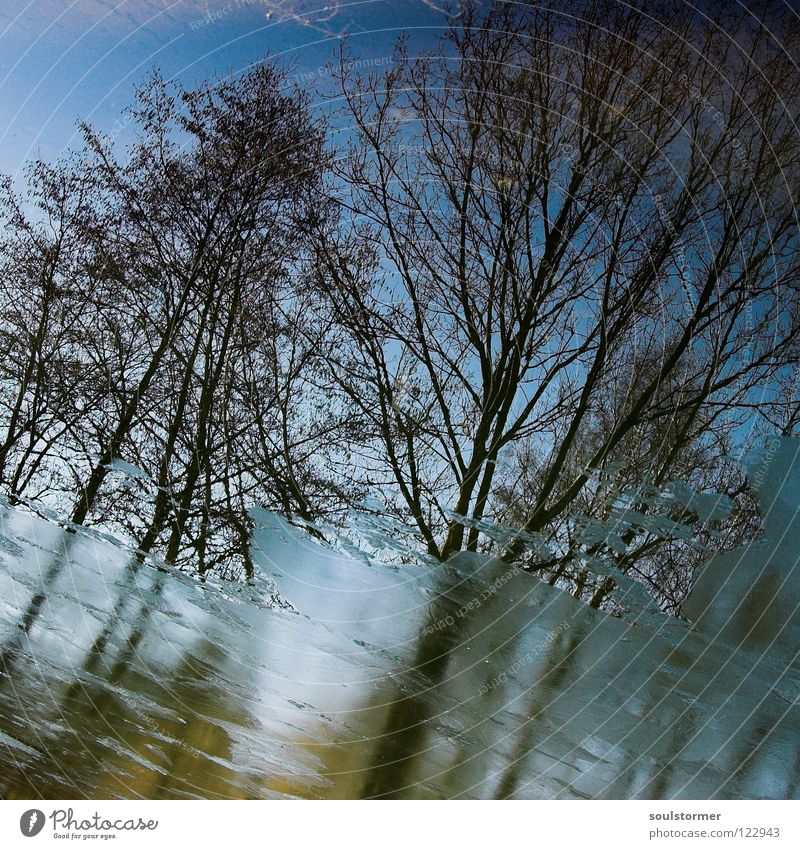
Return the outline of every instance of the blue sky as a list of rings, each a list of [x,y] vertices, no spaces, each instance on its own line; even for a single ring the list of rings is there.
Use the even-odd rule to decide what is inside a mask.
[[[331,57],[343,33],[349,34],[354,58],[386,61],[399,34],[409,32],[412,50],[429,48],[446,23],[440,0],[360,0],[351,3],[320,0],[1,0],[0,17],[0,172],[17,176],[26,159],[34,158],[52,159],[78,141],[74,128],[79,118],[108,131],[126,131],[117,123],[134,87],[154,65],[187,83],[215,74],[239,70],[269,54],[293,67],[291,72],[316,85],[315,76]]]

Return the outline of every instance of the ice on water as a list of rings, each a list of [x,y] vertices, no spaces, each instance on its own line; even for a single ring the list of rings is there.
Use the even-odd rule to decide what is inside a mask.
[[[257,510],[254,559],[260,568],[253,584],[233,586],[170,572],[97,535],[73,532],[5,505],[0,530],[0,795],[7,797],[286,797],[781,798],[798,796],[800,717],[800,573],[800,442],[784,440],[768,444],[750,464],[750,478],[760,495],[765,521],[763,539],[744,550],[709,559],[684,607],[685,621],[660,615],[630,585],[618,587],[636,614],[627,620],[598,612],[516,568],[475,554],[461,554],[446,564],[389,565],[329,548],[276,516]],[[387,529],[374,522],[373,541]]]

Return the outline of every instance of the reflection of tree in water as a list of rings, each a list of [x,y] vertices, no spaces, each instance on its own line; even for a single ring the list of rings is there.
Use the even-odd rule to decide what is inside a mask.
[[[67,686],[64,697],[55,695],[62,686],[55,675],[50,677],[46,663],[39,664],[40,653],[30,632],[48,604],[57,603],[57,584],[65,569],[71,566],[76,546],[85,539],[71,530],[61,530],[46,567],[40,570],[39,586],[28,602],[17,625],[17,630],[0,648],[0,692],[10,708],[3,713],[10,719],[22,710],[27,720],[24,726],[5,724],[12,737],[27,736],[29,752],[38,752],[38,764],[18,763],[13,771],[5,770],[4,795],[12,795],[18,790],[24,799],[32,791],[46,795],[45,787],[52,784],[54,789],[76,789],[75,777],[85,768],[84,756],[96,763],[100,762],[91,741],[97,741],[97,734],[80,735],[74,727],[76,716],[71,705],[76,689],[82,687],[78,680]],[[104,654],[109,639],[120,624],[124,610],[133,597],[134,581],[142,565],[142,558],[134,557],[127,563],[120,581],[120,590],[111,611],[89,650],[81,667],[82,673],[94,673]],[[46,712],[51,707],[58,715],[53,721],[62,731],[53,739],[43,740],[40,735],[47,721],[38,714]],[[128,643],[127,658],[133,655],[142,636],[133,633]],[[49,701],[43,702],[31,688],[31,682],[35,685],[43,685]],[[77,766],[82,767],[77,772],[69,768],[73,761],[73,751],[78,755]],[[151,608],[143,604],[140,614],[143,624]],[[29,775],[33,767],[36,771],[36,781]],[[119,660],[124,664],[123,651]],[[53,770],[62,775],[52,775]],[[93,605],[97,599],[89,599]],[[161,590],[157,584],[156,594]]]
[[[145,679],[137,691],[159,705],[159,712],[153,715],[126,702],[128,722],[120,735],[125,746],[104,770],[97,786],[101,795],[135,792],[151,799],[179,797],[226,798],[247,798],[250,794],[245,787],[246,777],[238,770],[234,761],[234,741],[227,728],[249,728],[252,723],[240,700],[219,679],[219,669],[225,666],[227,657],[224,651],[212,641],[204,639],[194,650],[184,652],[180,662],[172,671],[169,686]],[[120,686],[123,676],[112,675],[109,683]]]
[[[32,790],[46,798],[80,795],[160,798],[172,796],[241,797],[248,794],[242,789],[242,779],[231,762],[233,741],[226,727],[248,727],[248,715],[230,687],[219,679],[218,670],[227,667],[225,651],[207,638],[183,653],[177,666],[167,666],[144,645],[146,638],[154,639],[159,624],[153,621],[168,576],[152,570],[153,578],[142,591],[134,585],[143,563],[135,557],[126,566],[112,610],[85,655],[79,670],[70,682],[60,686],[56,678],[47,682],[54,700],[48,705],[34,705],[38,720],[28,723],[32,735],[49,726],[59,729],[44,745],[37,744],[38,756],[29,756],[4,771],[3,796],[29,798]],[[24,675],[13,676],[13,702],[23,703],[29,690]],[[11,652],[19,669],[25,657],[19,645]],[[29,621],[33,601],[22,620]],[[12,731],[19,740],[19,728]],[[132,601],[140,602],[130,611]],[[129,634],[122,636],[130,622]]]
[[[533,669],[522,649],[516,622],[504,623],[488,606],[484,612],[427,635],[423,627],[412,666],[424,676],[424,684],[405,693],[382,714],[383,719],[360,795],[385,797],[483,795],[499,797],[549,796],[658,799],[701,796],[718,788],[717,795],[758,796],[770,793],[789,798],[797,793],[793,783],[800,757],[790,764],[786,757],[795,710],[779,723],[774,704],[757,706],[763,692],[733,693],[739,682],[734,665],[715,678],[716,664],[723,666],[729,648],[715,645],[705,673],[695,668],[699,646],[688,652],[657,639],[629,657],[618,637],[637,632],[615,620],[573,622],[556,640],[547,639]],[[509,658],[494,654],[485,646],[470,645],[490,663],[481,667],[493,685],[482,689],[482,700],[470,705],[475,690],[457,669],[471,643],[468,623],[493,635],[496,645],[505,642]],[[441,720],[455,715],[454,727],[459,728],[456,753],[448,767],[441,763],[441,749],[447,746]],[[429,623],[454,615],[456,604],[440,598],[428,618]],[[505,740],[515,740],[502,770],[496,767]],[[759,746],[770,734],[785,740],[787,746]],[[611,653],[597,661],[598,646],[608,645]],[[567,601],[558,616],[569,617],[570,605]],[[771,788],[765,792],[764,776],[771,776]],[[709,723],[709,714],[718,711],[717,720]]]
[[[421,625],[417,629],[408,654],[399,660],[395,651],[389,652],[367,685],[357,686],[355,707],[344,712],[342,721],[334,727],[324,722],[314,723],[302,737],[289,737],[290,744],[312,753],[319,774],[329,782],[327,788],[311,788],[307,775],[268,779],[268,787],[289,795],[349,798],[435,796],[439,787],[435,780],[438,773],[455,795],[472,781],[470,773],[456,769],[463,750],[442,730],[443,725],[459,726],[467,718],[469,726],[488,723],[488,719],[461,702],[476,699],[485,677],[499,664],[509,663],[516,646],[530,624],[532,613],[524,604],[510,605],[502,595],[492,593],[475,609],[465,613],[465,605],[480,594],[487,584],[464,577],[457,567],[444,569]],[[521,596],[537,585],[534,579],[513,569],[521,584]],[[464,745],[471,745],[473,738],[467,733]],[[477,752],[471,764],[482,762]],[[484,562],[487,572],[493,573],[493,567]],[[507,566],[498,566],[498,571],[509,571]]]
[[[674,765],[668,754],[686,742],[696,712],[668,697],[670,681],[657,682],[650,658],[644,653],[625,659],[618,634],[591,620],[560,634],[543,653],[525,707],[505,769],[500,774],[494,797],[499,799],[541,796],[543,785],[552,788],[543,795],[570,798],[665,798]],[[609,647],[599,664],[593,658],[592,640]],[[663,732],[651,749],[648,745],[659,729]],[[635,696],[639,707],[627,704],[628,696]],[[597,742],[601,742],[602,755],[597,754]]]
[[[418,678],[419,689],[408,695],[398,693],[386,712],[384,724],[378,736],[361,791],[362,798],[384,797],[389,798],[403,796],[402,790],[410,784],[412,767],[424,749],[424,743],[434,710],[436,688],[444,679],[452,651],[458,646],[463,636],[460,628],[453,625],[426,633],[426,627],[455,616],[459,603],[440,594],[430,606],[428,621],[422,630],[411,664],[414,678]]]
[[[69,561],[78,536],[67,531],[60,531],[55,541],[46,565],[40,566],[38,587],[31,596],[14,628],[0,647],[0,729],[22,745],[20,750],[7,745],[5,763],[0,779],[0,794],[5,798],[32,798],[40,795],[47,798],[46,788],[52,768],[60,769],[60,763],[54,760],[47,741],[42,739],[38,714],[42,710],[41,695],[33,687],[45,685],[46,695],[50,695],[50,682],[42,679],[45,674],[39,666],[37,656],[31,645],[31,632],[46,606],[65,567]],[[2,526],[4,533],[12,518],[12,510],[3,509]],[[65,772],[63,783],[58,783],[59,787],[75,788]]]
[[[310,745],[320,761],[320,770],[333,784],[326,794],[339,798],[496,796],[502,798],[552,788],[546,792],[582,796],[593,783],[605,797],[623,798],[629,793],[653,798],[670,783],[669,751],[690,735],[672,724],[681,706],[659,703],[665,691],[661,686],[649,688],[638,716],[621,704],[617,722],[657,722],[660,729],[666,717],[679,735],[678,741],[669,730],[656,750],[659,757],[638,758],[635,745],[622,743],[611,763],[595,753],[592,740],[600,720],[592,704],[601,689],[598,707],[614,720],[615,696],[628,678],[586,675],[585,636],[597,624],[594,618],[576,625],[573,600],[564,594],[555,595],[529,576],[519,575],[521,582],[463,617],[455,615],[464,599],[453,591],[436,596],[417,635],[413,657],[407,665],[379,678],[358,710],[352,712],[346,741],[341,733],[326,746]],[[572,783],[572,776],[579,777],[588,763],[596,774],[590,784]],[[285,783],[281,790],[304,796],[302,785]],[[594,633],[593,638],[604,643],[619,637],[614,633]],[[514,604],[514,599],[530,594],[529,605]],[[692,719],[684,717],[680,726],[691,726]],[[650,677],[650,665],[639,674]],[[504,756],[507,740],[514,744]],[[449,619],[451,626],[434,628]],[[553,628],[554,621],[566,626]]]
[[[459,769],[460,762],[471,755],[463,744],[456,744],[455,760],[437,765],[445,742],[436,727],[439,722],[455,717],[457,726],[466,718],[468,727],[480,724],[484,719],[475,714],[468,703],[475,699],[479,688],[478,679],[499,666],[512,656],[534,614],[520,600],[536,590],[539,581],[514,570],[512,581],[504,580],[502,592],[493,592],[474,609],[465,612],[465,605],[475,598],[476,584],[460,581],[456,587],[442,588],[428,608],[427,615],[420,629],[414,655],[407,672],[400,674],[410,692],[397,692],[388,708],[367,767],[360,795],[365,798],[399,798],[431,791],[422,786],[431,773],[438,774],[453,796],[470,786],[471,770]],[[517,603],[509,602],[511,583],[517,589]],[[498,565],[508,576],[509,566]]]
[[[552,642],[545,653],[541,665],[541,671],[534,683],[530,699],[527,704],[525,712],[528,718],[523,722],[517,732],[517,739],[511,754],[510,761],[502,774],[494,795],[498,800],[512,797],[526,773],[525,768],[528,754],[535,748],[534,737],[539,722],[549,707],[563,695],[569,674],[579,668],[576,659],[576,653],[584,638],[583,634],[577,631],[564,632],[559,639]]]
[[[0,686],[10,680],[24,643],[30,632],[32,627],[41,614],[44,605],[69,559],[70,553],[77,536],[65,531],[59,535],[56,547],[52,550],[48,565],[41,574],[39,588],[34,592],[24,610],[17,625],[17,630],[0,646]],[[3,528],[9,519],[9,512],[4,510]]]
[[[58,609],[51,629],[45,599],[58,606],[57,577],[71,557],[82,568],[72,533],[63,535],[41,572],[42,578],[2,650],[0,728],[23,745],[5,756],[0,791],[4,797],[179,797],[234,798],[279,795],[338,797],[424,797],[553,795],[658,798],[693,795],[796,795],[797,757],[788,744],[794,739],[797,709],[773,699],[748,718],[764,694],[751,688],[729,700],[745,660],[717,676],[715,665],[727,650],[716,645],[701,669],[693,671],[704,642],[681,649],[663,640],[629,654],[618,640],[636,630],[599,612],[576,615],[577,601],[520,572],[472,611],[458,614],[495,577],[488,563],[474,579],[459,577],[458,568],[445,569],[404,661],[394,649],[370,655],[368,684],[354,684],[346,696],[357,705],[338,720],[312,713],[278,731],[284,748],[273,748],[272,724],[256,722],[254,708],[280,677],[263,682],[257,667],[239,677],[240,625],[210,613],[204,625],[175,633],[170,593],[183,591],[176,578],[132,558],[115,570],[101,624],[93,630],[73,667],[51,651],[53,637],[68,641]],[[300,618],[289,623],[293,637],[316,640]],[[721,706],[719,717],[707,725],[711,705]],[[701,692],[708,679],[710,672],[711,702]],[[681,683],[677,670],[693,673]]]

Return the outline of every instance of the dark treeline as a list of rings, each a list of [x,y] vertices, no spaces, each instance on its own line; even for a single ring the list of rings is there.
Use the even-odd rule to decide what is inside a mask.
[[[582,4],[555,2],[464,7],[438,50],[418,57],[403,40],[386,71],[362,76],[345,46],[339,58],[336,135],[271,63],[187,91],[154,75],[140,90],[128,120],[138,140],[124,151],[86,125],[83,148],[58,164],[32,163],[26,194],[3,188],[0,399],[0,484],[12,500],[55,503],[73,522],[124,528],[142,550],[203,571],[250,575],[248,507],[258,505],[312,522],[346,523],[348,510],[370,494],[416,530],[422,551],[442,560],[463,549],[503,554],[596,606],[607,603],[615,582],[592,565],[600,559],[645,585],[663,608],[676,610],[689,587],[698,556],[686,537],[731,547],[758,533],[758,515],[739,466],[728,457],[749,440],[795,429],[800,418],[795,379],[799,343],[797,218],[792,199],[799,188],[797,21],[786,6],[768,1],[745,12],[721,3],[702,14],[666,0],[641,7],[595,0]],[[688,493],[713,491],[730,499],[730,513],[702,510]],[[673,480],[687,484],[672,500],[659,496]],[[515,539],[496,533],[497,525],[525,531]],[[635,519],[620,521],[621,502]]]

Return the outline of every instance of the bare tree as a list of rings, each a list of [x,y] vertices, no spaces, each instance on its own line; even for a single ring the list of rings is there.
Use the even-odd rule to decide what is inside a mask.
[[[84,316],[96,311],[96,295],[85,272],[92,259],[92,247],[82,238],[92,206],[90,181],[69,161],[53,167],[37,161],[27,169],[28,194],[20,198],[7,180],[2,188],[4,237],[0,250],[0,296],[3,318],[0,327],[0,339],[5,353],[0,368],[0,401],[3,407],[3,428],[0,443],[0,482],[15,499],[24,495],[34,500],[50,491],[69,491],[73,484],[65,470],[70,464],[70,445],[88,408],[99,404],[97,376],[80,350]]]
[[[714,484],[733,497],[742,480],[715,470],[760,392],[794,357],[798,270],[796,219],[791,199],[798,186],[798,152],[794,140],[798,74],[788,58],[797,40],[797,23],[779,4],[762,4],[763,26],[753,31],[747,14],[727,12],[723,30],[682,4],[664,1],[641,10],[602,0],[579,4],[495,4],[484,16],[467,4],[437,53],[412,58],[401,41],[394,66],[383,76],[351,76],[341,55],[341,93],[355,138],[339,166],[343,229],[320,233],[320,287],[350,339],[330,363],[342,395],[357,405],[370,428],[359,448],[366,475],[394,510],[412,517],[430,553],[442,558],[481,545],[481,523],[514,515],[522,533],[503,552],[511,560],[523,554],[525,535],[546,537],[573,563],[569,517],[583,509],[592,515],[591,472],[616,464],[627,481],[662,486],[677,474],[701,491]],[[625,537],[626,555],[604,549],[628,571],[655,543],[634,531]],[[514,480],[523,447],[531,485],[523,492]],[[603,581],[580,590],[599,603],[609,585]],[[574,588],[587,575],[559,566]],[[692,526],[700,518],[684,505],[679,517]],[[780,39],[785,49],[772,51],[766,32]]]
[[[302,220],[313,203],[324,161],[322,127],[311,119],[305,97],[282,87],[279,71],[264,64],[235,79],[215,81],[190,92],[155,79],[141,91],[133,120],[142,127],[142,138],[126,165],[117,164],[104,141],[87,129],[87,140],[99,162],[100,179],[120,222],[115,239],[130,256],[125,268],[125,288],[135,292],[144,280],[160,290],[149,306],[150,356],[87,482],[72,520],[83,521],[112,462],[127,441],[148,445],[155,488],[153,508],[140,539],[141,550],[149,551],[169,525],[165,556],[174,562],[191,523],[197,521],[192,544],[203,565],[212,506],[230,486],[221,426],[229,400],[225,383],[245,355],[249,336],[243,331],[246,321],[262,322],[269,311],[268,304],[291,284],[291,268],[302,252]],[[269,324],[259,330],[269,335]]]
[[[9,185],[4,188],[3,301],[8,306],[0,329],[13,354],[3,366],[2,396],[8,416],[0,448],[0,480],[15,493],[34,485],[34,493],[64,506],[57,493],[72,498],[71,523],[98,522],[124,528],[147,554],[158,544],[172,563],[186,556],[203,571],[216,565],[232,574],[251,571],[248,508],[258,504],[311,517],[322,508],[311,504],[323,487],[309,478],[314,450],[334,451],[344,418],[318,412],[324,393],[299,398],[300,384],[311,388],[312,328],[307,302],[307,220],[324,221],[329,205],[320,188],[326,162],[324,125],[311,115],[308,96],[284,86],[284,75],[267,62],[233,78],[209,81],[192,90],[166,82],[155,72],[139,90],[129,117],[138,139],[119,159],[112,140],[84,125],[85,151],[52,167],[38,163],[30,172],[30,195],[37,207],[31,219]],[[318,316],[317,346],[330,332],[330,321]],[[32,293],[34,304],[18,301],[25,289]]]
[[[381,75],[355,76],[345,48],[340,58],[342,116],[351,140],[346,150],[330,151],[309,100],[268,63],[188,91],[155,75],[141,88],[129,116],[138,140],[119,158],[111,140],[84,126],[85,150],[70,160],[30,171],[34,215],[5,187],[1,334],[11,353],[0,369],[0,481],[16,498],[71,494],[71,521],[122,525],[145,553],[159,548],[170,561],[233,574],[252,572],[249,509],[258,504],[304,520],[345,522],[351,505],[366,494],[378,494],[393,515],[412,520],[429,554],[443,560],[459,550],[483,550],[517,560],[594,605],[609,603],[610,589],[633,576],[666,608],[677,609],[692,578],[696,544],[737,545],[758,526],[753,497],[729,455],[754,434],[797,427],[798,251],[793,195],[798,188],[798,152],[793,142],[800,86],[789,57],[799,26],[781,5],[763,0],[754,19],[721,3],[703,15],[670,0],[640,9],[603,0],[463,6],[437,52],[413,57],[401,40],[395,62]],[[34,311],[15,303],[21,289],[32,292]],[[712,489],[729,509],[706,509]]]

